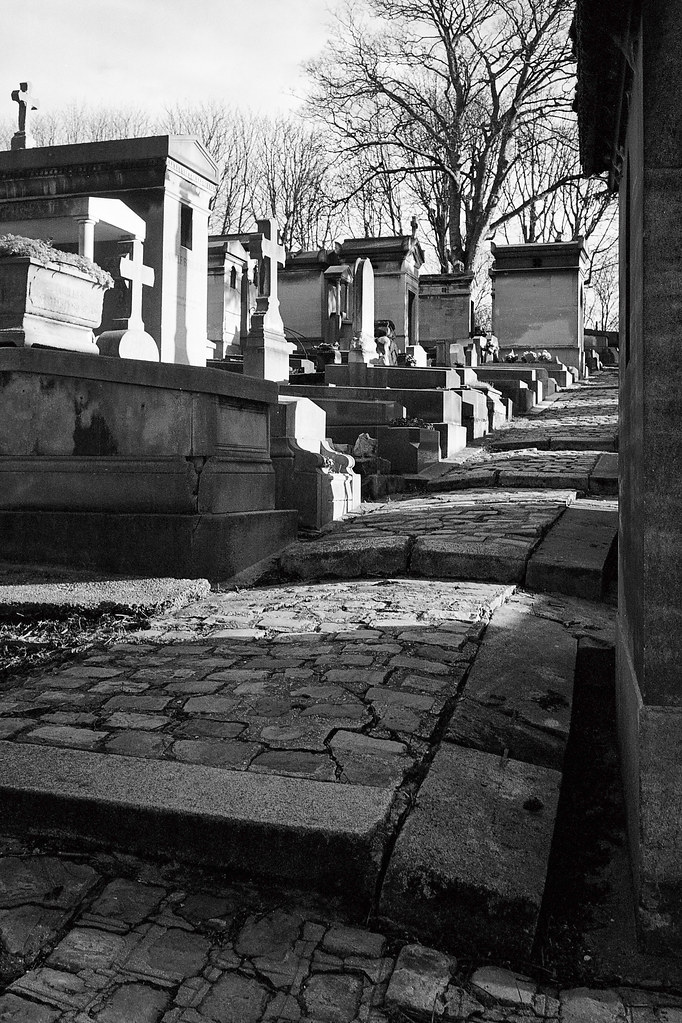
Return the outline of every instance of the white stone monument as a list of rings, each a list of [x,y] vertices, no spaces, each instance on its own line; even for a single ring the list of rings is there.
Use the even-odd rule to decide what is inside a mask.
[[[257,220],[258,233],[251,235],[249,243],[249,255],[257,260],[258,273],[256,309],[252,316],[244,353],[244,375],[276,381],[289,381],[289,354],[294,346],[286,341],[283,323],[279,308],[278,291],[278,267],[284,266],[286,255],[284,246],[279,243],[277,223],[274,219]]]
[[[353,286],[354,296],[353,336],[348,358],[349,363],[363,363],[367,365],[377,364],[379,360],[377,348],[374,337],[374,275],[372,265],[368,258],[361,258],[356,261]]]

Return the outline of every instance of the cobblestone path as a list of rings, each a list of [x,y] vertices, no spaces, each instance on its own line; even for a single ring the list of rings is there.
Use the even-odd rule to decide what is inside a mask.
[[[473,964],[351,922],[338,907],[307,893],[258,888],[173,865],[160,866],[122,856],[32,852],[18,843],[0,846],[0,927],[6,951],[0,961],[8,983],[0,998],[0,1019],[6,1023],[262,1023],[266,1021],[299,1021],[305,1023],[387,1023],[391,1021],[485,1021],[556,1020],[560,1023],[681,1023],[682,999],[663,992],[636,990],[626,982],[609,988],[563,988],[505,969]]]
[[[393,802],[392,829],[410,809],[485,641],[489,621],[510,596],[533,549],[595,475],[602,449],[587,442],[614,432],[614,393],[608,373],[588,387],[568,392],[537,415],[516,422],[448,473],[447,488],[466,492],[412,497],[367,507],[325,536],[291,546],[266,582],[252,589],[215,592],[177,611],[157,612],[143,631],[48,670],[7,681],[0,693],[0,746],[25,752],[72,751],[135,764],[198,765],[232,776],[291,778],[337,792],[381,791]],[[493,965],[419,945],[374,914],[368,923],[337,896],[237,881],[233,876],[173,862],[163,848],[155,861],[85,849],[44,835],[34,841],[13,835],[9,819],[0,830],[0,1021],[10,1023],[375,1023],[550,1020],[566,1023],[682,1023],[682,979],[664,966],[654,979],[624,972],[607,986],[563,987],[538,962]],[[608,644],[613,610],[586,601],[538,596],[534,612],[577,636]],[[535,447],[536,451],[495,452],[498,442]],[[574,450],[561,450],[562,436],[580,440]],[[582,982],[600,976],[586,961]],[[391,833],[385,834],[382,856],[390,856]]]

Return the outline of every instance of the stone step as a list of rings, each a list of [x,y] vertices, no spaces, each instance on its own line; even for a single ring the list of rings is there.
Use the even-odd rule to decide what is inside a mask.
[[[485,954],[529,959],[545,884],[561,777],[559,772],[444,743],[436,755],[411,812],[397,840],[382,886],[379,915],[441,948],[455,945],[472,958]]]
[[[528,588],[542,592],[555,592],[597,601],[603,599],[613,571],[618,531],[618,518],[617,501],[580,500],[566,510],[531,556],[526,573],[526,584]]]
[[[351,898],[366,902],[374,889],[394,788],[334,784],[303,778],[225,770],[204,765],[148,760],[83,750],[0,742],[0,805],[4,822],[13,830],[25,835],[39,833],[146,854],[163,853],[186,861],[209,864],[245,875],[329,890],[341,890]]]
[[[590,476],[589,489],[591,494],[605,496],[618,496],[619,478],[619,460],[617,452],[605,452],[599,459]]]
[[[278,564],[282,576],[289,579],[352,578],[367,576],[413,575],[431,578],[523,583],[528,561],[537,543],[576,496],[575,490],[523,490],[513,491],[481,489],[446,495],[437,501],[421,498],[389,504],[345,524],[345,528],[312,541],[297,541],[282,552]]]
[[[465,747],[560,771],[569,734],[577,647],[577,641],[562,624],[534,615],[533,597],[517,595],[507,604],[495,611],[483,644],[468,678],[465,691],[456,707],[445,735],[446,741]]]

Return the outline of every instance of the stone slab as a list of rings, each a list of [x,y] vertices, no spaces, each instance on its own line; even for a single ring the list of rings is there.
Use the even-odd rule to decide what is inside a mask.
[[[610,565],[618,535],[618,514],[616,502],[583,500],[575,503],[561,517],[534,552],[529,562],[526,577],[526,584],[529,588],[543,592],[556,592],[592,600],[602,599]]]
[[[182,859],[220,865],[246,875],[303,883],[326,889],[341,889],[350,900],[367,897],[375,881],[387,817],[394,789],[334,784],[271,774],[250,774],[200,765],[155,761],[79,750],[27,746],[0,741],[0,805],[4,821],[24,834],[30,831],[104,843],[129,851],[156,853],[161,849]]]
[[[506,754],[513,759],[561,771],[570,727],[577,644],[576,640],[561,623],[534,615],[532,598],[516,596],[511,602],[495,611],[467,681],[463,697],[458,702],[445,735],[446,741],[500,756]]]
[[[321,541],[299,542],[291,545],[283,551],[279,561],[280,570],[287,578],[308,579],[328,577],[353,578],[364,576],[388,576],[406,573],[411,542],[409,536],[394,536],[388,535],[367,537],[356,534],[326,537]]]
[[[438,752],[394,847],[380,895],[379,913],[401,927],[407,927],[424,941],[465,953],[468,959],[483,954],[529,958],[544,889],[561,777],[558,772],[446,744]]]
[[[591,494],[606,496],[618,496],[619,467],[618,454],[614,452],[604,452],[600,457],[590,476],[589,489]]]
[[[535,539],[507,541],[503,538],[487,538],[485,542],[459,541],[455,538],[442,538],[437,535],[419,537],[414,546],[411,561],[411,570],[414,574],[438,578],[454,578],[513,583],[523,581],[527,561]]]
[[[150,579],[106,580],[98,582],[48,582],[0,586],[0,614],[21,611],[75,610],[158,612],[178,609],[192,602],[206,598],[210,593],[210,583],[204,579],[192,579],[148,578]]]
[[[282,549],[296,536],[298,514],[295,510],[259,511],[217,515],[127,514],[67,511],[57,512],[13,510],[0,512],[0,558],[22,562],[75,565],[120,574],[137,572],[184,578],[207,578],[211,581],[226,580]]]

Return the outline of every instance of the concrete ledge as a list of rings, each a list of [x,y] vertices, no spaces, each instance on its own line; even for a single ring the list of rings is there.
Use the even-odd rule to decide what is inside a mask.
[[[116,574],[134,573],[181,578],[206,578],[212,581],[225,580],[267,556],[280,550],[297,535],[297,511],[258,511],[216,515],[148,514],[119,514],[111,512],[17,511],[0,511],[0,558],[22,562],[65,564],[109,571]]]
[[[372,535],[355,535],[326,536],[323,540],[293,544],[283,552],[279,562],[282,573],[288,578],[309,579],[329,577],[354,578],[406,574],[411,541],[408,536]]]
[[[252,876],[342,890],[345,896],[368,898],[375,883],[387,818],[393,795],[393,790],[312,781],[308,779],[236,772],[197,765],[155,761],[69,749],[40,748],[0,741],[0,806],[4,823],[13,830],[83,839],[144,853],[164,852],[192,862],[209,863]]]
[[[445,745],[437,754],[393,851],[381,893],[379,913],[401,927],[408,927],[422,940],[465,953],[470,958],[487,954],[529,958],[544,888],[561,778],[560,773],[474,751]]]
[[[568,508],[537,548],[529,561],[526,578],[528,588],[541,592],[556,592],[592,600],[602,600],[607,574],[618,536],[618,512],[614,502],[578,501]]]
[[[527,559],[536,539],[532,538],[527,541],[490,540],[482,543],[459,541],[452,539],[440,539],[436,536],[418,537],[413,549],[410,568],[412,574],[437,578],[454,578],[513,583],[523,581]]]
[[[534,614],[532,599],[518,596],[495,612],[469,676],[464,694],[456,707],[445,736],[446,740],[462,746],[501,756],[506,752],[513,759],[561,771],[570,727],[577,648],[576,640],[562,624]]]

